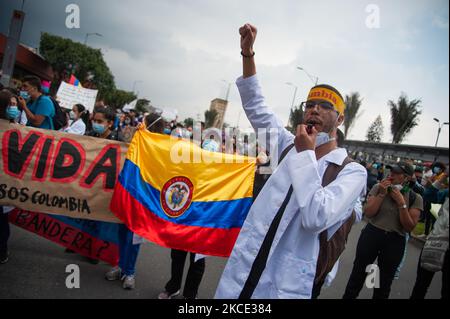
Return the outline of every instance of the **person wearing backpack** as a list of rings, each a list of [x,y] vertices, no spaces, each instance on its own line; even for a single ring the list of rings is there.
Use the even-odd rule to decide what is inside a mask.
[[[448,194],[439,212],[439,216],[430,235],[427,240],[420,254],[416,280],[410,299],[424,299],[430,285],[436,272],[442,271],[442,277],[441,298],[447,300],[449,299],[449,280],[448,276],[450,268],[449,241],[449,200]]]
[[[418,222],[423,205],[422,197],[410,190],[410,181],[414,173],[413,166],[405,162],[400,162],[393,165],[389,176],[371,189],[367,202],[364,207],[364,214],[370,221],[362,231],[357,246],[353,268],[344,293],[343,299],[353,299],[357,298],[366,279],[366,268],[378,259],[380,286],[374,288],[373,299],[385,299],[389,298],[392,282],[403,257],[406,244],[405,236],[414,229]]]
[[[53,119],[55,116],[55,107],[52,101],[49,97],[42,94],[41,89],[41,82],[39,78],[35,76],[27,76],[23,78],[22,90],[20,91],[19,102],[19,106],[25,113],[28,120],[27,125],[28,126],[45,129],[55,130]]]
[[[265,184],[250,209],[221,278],[214,297],[220,299],[309,299],[317,295],[327,276],[334,267],[345,246],[345,242],[355,218],[353,210],[360,196],[364,195],[367,176],[365,168],[349,159],[346,149],[337,147],[337,127],[343,123],[345,104],[341,94],[333,87],[323,84],[312,87],[304,104],[304,120],[298,125],[296,136],[286,130],[283,124],[265,104],[256,73],[253,46],[257,31],[254,26],[247,24],[240,28],[243,63],[243,75],[236,82],[240,93],[244,110],[255,131],[266,130],[278,138],[269,138],[271,161],[279,160],[279,165]]]

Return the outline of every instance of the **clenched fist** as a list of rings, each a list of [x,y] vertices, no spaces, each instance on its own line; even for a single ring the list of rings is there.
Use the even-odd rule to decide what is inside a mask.
[[[250,24],[246,24],[240,28],[239,32],[241,36],[241,45],[242,53],[247,56],[252,56],[253,54],[253,45],[255,41],[257,33],[257,28]]]

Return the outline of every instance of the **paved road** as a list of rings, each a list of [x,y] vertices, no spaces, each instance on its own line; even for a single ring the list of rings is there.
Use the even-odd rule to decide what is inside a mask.
[[[64,248],[19,228],[11,226],[12,234],[10,240],[11,259],[8,263],[0,266],[0,298],[147,298],[156,298],[168,279],[170,272],[170,251],[152,244],[146,244],[142,246],[137,265],[137,285],[135,290],[126,291],[121,288],[120,282],[109,282],[104,279],[104,274],[110,267],[106,264],[92,265],[79,255],[64,253]],[[351,270],[357,241],[363,224],[354,227],[350,235],[347,248],[342,257],[339,272],[331,287],[323,290],[321,298],[341,298]],[[420,251],[419,247],[410,242],[407,259],[399,280],[394,281],[390,298],[408,298],[416,277],[417,262]],[[222,258],[207,257],[206,271],[199,292],[199,298],[212,298],[224,267],[226,260]],[[66,274],[65,269],[68,264],[78,264],[81,271],[81,289],[67,289],[65,285]],[[441,274],[435,276],[427,298],[440,298]],[[372,291],[365,288],[361,293],[360,298],[371,298]]]

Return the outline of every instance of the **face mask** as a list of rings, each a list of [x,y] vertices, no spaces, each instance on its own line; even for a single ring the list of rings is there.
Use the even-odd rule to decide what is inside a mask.
[[[102,134],[104,133],[106,129],[105,126],[97,123],[93,123],[93,127],[92,127],[94,132],[98,134]]]
[[[335,140],[337,139],[333,137],[333,138],[328,134],[331,132],[319,132],[316,137],[316,144],[315,148],[317,149],[320,146],[328,143]],[[339,119],[339,115],[335,121],[335,125],[334,126],[336,125]]]
[[[17,106],[9,106],[7,109],[6,114],[9,119],[15,119],[19,116],[20,112]]]
[[[331,138],[329,135],[329,133],[321,132],[320,131],[317,135],[316,140],[316,148],[318,148],[320,146],[335,140],[335,138]]]
[[[164,130],[164,134],[170,135],[171,134],[171,130],[169,128],[165,128]]]
[[[76,117],[76,115],[74,111],[70,111],[69,116],[71,120],[74,120]]]
[[[19,93],[22,98],[27,101],[28,100],[30,99],[30,96],[28,92],[26,91],[22,91],[24,90],[20,91],[20,93]]]
[[[130,124],[131,122],[128,118],[126,121],[125,119],[125,124]]]
[[[433,169],[433,173],[436,174],[442,173],[441,172],[441,168],[437,167],[434,167]]]

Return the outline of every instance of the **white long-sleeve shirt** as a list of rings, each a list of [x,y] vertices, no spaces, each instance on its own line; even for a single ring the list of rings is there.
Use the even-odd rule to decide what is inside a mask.
[[[80,135],[84,135],[86,130],[86,126],[82,119],[78,119],[69,126],[63,130],[64,132],[74,134]]]
[[[266,266],[254,291],[252,297],[257,299],[286,298],[310,298],[314,281],[319,250],[319,234],[327,229],[329,238],[350,216],[360,197],[364,194],[367,177],[366,169],[357,163],[348,163],[335,180],[326,187],[322,187],[322,178],[329,163],[342,164],[347,155],[346,149],[338,148],[317,160],[314,151],[309,150],[298,153],[293,147],[283,161],[279,164],[253,204],[245,221],[217,288],[215,298],[238,298],[247,279],[254,261],[270,226],[285,198],[291,185],[293,186],[293,192],[280,222],[271,247]],[[244,79],[240,77],[237,82],[245,112],[255,130],[262,127],[279,129],[277,135],[278,155],[294,141],[294,136],[285,129],[282,124],[266,106],[256,76]]]

